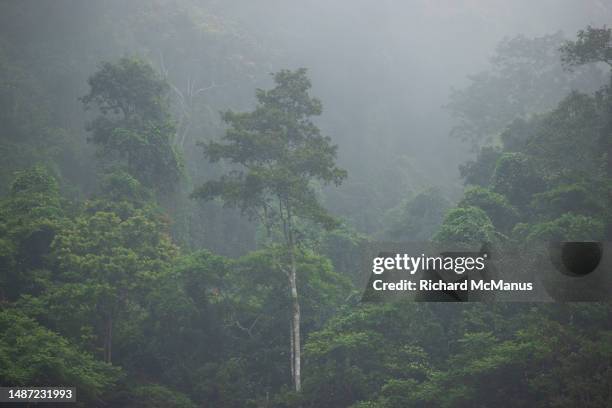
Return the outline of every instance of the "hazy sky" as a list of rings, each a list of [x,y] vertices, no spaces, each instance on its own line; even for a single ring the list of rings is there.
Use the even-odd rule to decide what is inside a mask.
[[[397,121],[384,128],[372,117],[378,131],[395,133],[398,138],[412,137],[408,133],[422,133],[416,139],[443,138],[449,129],[447,114],[441,107],[446,103],[450,87],[463,87],[467,75],[484,69],[498,42],[506,36],[538,36],[562,30],[569,37],[588,24],[601,25],[612,21],[612,5],[600,0],[421,0],[405,1],[385,0],[266,0],[250,1],[213,2],[213,8],[239,22],[268,45],[277,47],[280,63],[309,67],[317,90],[329,111],[351,116],[351,123],[364,120],[359,129],[369,129],[368,116],[387,115],[387,121]],[[362,103],[367,113],[358,110]]]

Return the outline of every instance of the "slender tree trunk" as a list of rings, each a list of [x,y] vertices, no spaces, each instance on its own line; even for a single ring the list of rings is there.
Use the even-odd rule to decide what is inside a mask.
[[[612,216],[608,216],[608,218],[605,233],[604,240],[608,241],[612,240]],[[612,147],[609,147],[607,152],[608,156],[607,171],[607,175],[609,179],[612,179]],[[609,208],[612,208],[612,191],[608,191],[608,204]],[[612,146],[612,143],[609,144]]]
[[[291,378],[292,384],[295,384],[295,378],[294,361],[295,355],[294,357],[295,352],[294,345],[293,320],[291,318],[289,327],[290,329],[290,360]]]
[[[301,353],[300,330],[300,322],[301,318],[300,311],[300,307],[297,289],[297,269],[295,255],[292,248],[290,248],[290,253],[291,267],[289,277],[289,281],[291,293],[292,307],[292,332],[293,354],[293,365],[292,363],[295,390],[299,392],[301,388]]]
[[[608,118],[608,122],[601,139],[601,144],[603,149],[606,153],[606,176],[610,179],[612,179],[612,99],[612,90],[610,90],[608,94],[608,107],[607,112]],[[612,220],[609,215],[607,222],[604,239],[607,240],[612,240]],[[612,207],[612,191],[608,191],[608,205]],[[612,87],[612,72],[611,75],[611,81],[609,86]]]
[[[289,285],[291,300],[291,320],[290,324],[291,330],[290,340],[291,350],[291,366],[292,378],[295,390],[299,392],[301,388],[301,317],[297,286],[297,263],[295,255],[295,244],[292,227],[292,216],[291,207],[288,200],[283,203],[283,198],[279,196],[279,210],[283,225],[283,230],[287,248],[289,252],[290,262],[290,269],[288,273]],[[283,206],[285,211],[283,212]]]

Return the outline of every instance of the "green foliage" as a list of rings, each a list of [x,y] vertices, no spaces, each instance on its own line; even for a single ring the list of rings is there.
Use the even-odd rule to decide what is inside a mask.
[[[334,406],[401,408],[407,407],[550,406],[561,407],[579,405],[582,398],[589,398],[595,406],[604,406],[608,394],[604,387],[611,385],[607,363],[611,357],[609,343],[610,331],[601,325],[601,319],[609,316],[610,307],[604,304],[578,305],[462,305],[417,305],[413,304],[371,305],[361,307],[333,320],[328,328],[311,336],[307,345],[309,360],[317,374],[306,386],[299,402],[288,400],[288,406]],[[378,327],[385,327],[385,336],[379,336]]]
[[[116,115],[120,115],[125,119],[133,117],[140,119],[144,119],[161,121],[167,119],[167,110],[165,96],[168,90],[168,85],[162,80],[158,76],[150,65],[144,61],[134,58],[122,58],[116,63],[105,62],[100,65],[99,71],[87,80],[91,91],[81,99],[86,106],[93,105],[97,106],[104,115],[111,113]]]
[[[47,258],[50,251],[50,244],[63,223],[63,214],[57,181],[44,167],[38,166],[16,173],[15,179],[11,185],[9,196],[0,203],[0,228],[1,256],[0,282],[6,291],[0,289],[10,299],[14,299],[23,293],[37,293],[47,284],[49,263]]]
[[[407,200],[401,207],[397,209],[389,221],[384,236],[396,241],[425,241],[429,240],[442,223],[445,213],[450,207],[450,203],[441,193],[438,189],[428,189]]]
[[[281,231],[283,247],[286,253],[280,262],[288,266],[286,273],[291,292],[291,335],[290,339],[292,378],[295,389],[299,391],[301,384],[301,316],[297,280],[296,245],[304,243],[299,226],[305,220],[331,230],[339,225],[320,203],[314,186],[315,182],[339,185],[346,176],[346,172],[335,165],[337,147],[332,145],[329,137],[323,136],[311,120],[312,116],[320,115],[322,110],[321,102],[308,94],[311,85],[304,68],[295,71],[283,70],[274,75],[275,87],[269,91],[258,89],[256,95],[258,103],[254,111],[243,113],[228,111],[223,114],[223,119],[230,127],[226,132],[222,142],[211,141],[205,145],[205,153],[210,161],[228,160],[238,168],[216,180],[207,182],[194,192],[193,196],[205,200],[220,198],[226,206],[236,208],[252,218],[259,218],[271,239],[275,231]]]
[[[585,64],[597,62],[604,62],[612,67],[612,29],[606,27],[600,28],[589,26],[583,30],[578,30],[576,41],[568,41],[563,44],[560,49],[563,63],[570,67],[573,67]]]
[[[121,404],[122,407],[131,408],[195,408],[196,406],[188,397],[181,393],[158,384],[148,384],[144,385],[136,385],[128,390],[117,394],[110,401],[111,404]]]
[[[237,261],[231,275],[232,287],[227,295],[221,290],[221,300],[231,301],[235,311],[245,310],[245,317],[251,316],[251,322],[259,317],[257,327],[264,328],[271,325],[277,328],[283,316],[288,316],[290,301],[289,292],[286,287],[284,267],[279,263],[284,253],[279,249],[253,252]],[[306,250],[297,255],[297,268],[300,272],[298,287],[301,297],[301,306],[304,317],[303,324],[305,333],[322,327],[323,323],[337,311],[352,291],[352,287],[348,279],[334,271],[329,260]],[[269,338],[276,337],[280,334],[267,333],[263,332],[264,337]],[[286,331],[281,331],[280,338],[285,338]],[[243,329],[236,327],[238,333]],[[284,346],[285,342],[279,343]]]
[[[146,188],[136,179],[123,170],[114,170],[103,175],[98,192],[87,203],[85,210],[91,214],[98,212],[108,212],[117,215],[120,219],[125,220],[134,214],[136,210],[140,210],[153,211],[155,206],[152,203],[153,195],[151,190]]]
[[[133,319],[140,314],[147,294],[167,271],[177,252],[166,233],[163,221],[147,210],[137,210],[124,220],[112,212],[98,211],[81,215],[59,232],[53,241],[52,248],[58,270],[55,283],[40,300],[45,306],[45,316],[59,332],[84,340],[82,344],[94,352],[102,345],[107,362],[111,359],[112,329],[116,324],[119,337],[131,328],[121,326],[123,319]],[[81,337],[84,332],[92,331],[93,336]]]
[[[498,46],[495,54],[491,61],[491,69],[477,74],[470,77],[471,83],[466,89],[453,90],[448,107],[455,118],[457,122],[452,131],[453,134],[472,143],[475,148],[495,140],[505,127],[517,118],[527,119],[531,115],[547,111],[552,108],[568,93],[574,89],[593,91],[603,83],[601,73],[594,67],[584,67],[573,72],[564,71],[560,59],[562,52],[558,49],[564,42],[563,34],[559,33],[533,38],[527,38],[521,35],[503,40]]]
[[[168,102],[169,85],[157,74],[149,64],[139,59],[125,57],[114,63],[106,62],[101,64],[98,71],[89,78],[90,92],[81,99],[87,108],[96,107],[101,114],[87,126],[92,133],[91,141],[99,147],[99,152],[108,165],[118,164],[125,167],[128,173],[136,178],[145,186],[162,191],[174,191],[182,173],[182,159],[173,146],[175,127],[170,117]]]
[[[543,117],[544,119],[547,115],[548,112],[532,116],[527,120],[520,118],[513,120],[503,131],[500,136],[504,152],[525,152],[529,148],[528,143],[535,137],[537,137],[537,133],[540,129],[540,125]]]
[[[610,405],[612,342],[609,304],[464,304],[406,303],[353,305],[357,294],[348,277],[358,284],[362,245],[369,239],[352,228],[377,229],[383,212],[443,174],[421,170],[400,149],[384,159],[353,141],[357,118],[335,119],[330,128],[343,129],[358,152],[345,155],[363,169],[350,188],[333,197],[324,187],[342,182],[347,174],[336,165],[336,148],[314,123],[323,110],[320,101],[310,96],[310,83],[304,70],[275,73],[273,89],[256,91],[257,103],[252,112],[223,112],[224,138],[204,145],[209,160],[225,162],[220,172],[196,157],[196,136],[222,131],[213,117],[219,106],[243,106],[244,92],[245,78],[263,70],[252,60],[254,46],[232,44],[225,23],[192,1],[145,6],[141,0],[121,6],[121,13],[99,6],[0,5],[2,23],[0,46],[0,155],[0,382],[4,385],[69,385],[77,387],[80,406],[163,407],[440,407],[513,406],[561,407]],[[604,239],[605,222],[610,226],[612,85],[592,95],[568,90],[591,91],[602,82],[596,62],[610,63],[610,29],[589,27],[560,49],[571,72],[563,72],[558,60],[561,35],[504,40],[493,59],[493,69],[472,78],[468,88],[454,92],[449,106],[459,121],[454,133],[475,142],[493,141],[460,170],[467,185],[474,185],[453,210],[439,191],[425,190],[389,212],[386,234],[394,239],[430,239],[443,243],[477,245],[510,234],[516,241]],[[176,186],[183,172],[178,148],[190,155],[189,173],[194,179],[210,172],[211,180],[193,195],[206,199],[217,198],[261,220],[261,249],[232,260],[206,250],[189,253],[189,248],[213,248],[242,255],[252,244],[252,229],[237,212],[229,216],[215,203],[186,205]],[[89,92],[81,101],[97,115],[88,128],[104,168],[92,166],[90,152],[80,145],[84,118],[75,98],[98,57],[136,48],[149,55],[159,56],[162,76],[147,63],[131,57],[101,64],[89,80]],[[288,391],[292,294],[287,287],[288,264],[297,271],[305,356],[302,392]],[[81,29],[66,48],[65,15]],[[168,234],[171,224],[187,239],[180,253]],[[322,205],[336,213],[350,214],[351,223],[339,226]],[[388,114],[365,100],[364,118]],[[36,42],[21,18],[34,15]],[[170,200],[171,213],[162,213],[155,199]],[[376,135],[396,126],[362,129]],[[170,115],[173,96],[178,114],[176,125]],[[370,148],[380,144],[380,138],[369,138]],[[216,88],[214,99],[201,96]]]
[[[319,244],[315,246],[315,251],[330,259],[334,270],[343,275],[351,278],[353,284],[359,285],[361,277],[360,270],[362,266],[361,262],[362,246],[368,242],[368,237],[357,232],[347,224],[343,223],[340,227],[330,231],[325,231],[319,241]]]
[[[476,187],[466,191],[464,197],[458,204],[459,207],[474,207],[482,209],[490,219],[496,229],[507,233],[517,221],[519,217],[518,211],[509,203],[505,196],[494,192],[488,189],[480,187]]]
[[[154,202],[149,181],[127,162],[108,157],[97,190],[88,201],[68,203],[60,198],[58,183],[42,165],[18,174],[0,210],[0,302],[8,301],[42,330],[52,329],[56,347],[77,370],[81,363],[68,353],[78,353],[113,372],[112,382],[103,378],[106,369],[99,368],[99,388],[90,391],[86,370],[82,379],[70,380],[83,390],[83,400],[124,406],[194,406],[190,399],[210,402],[210,406],[241,407],[281,388],[287,378],[288,330],[285,326],[289,300],[285,279],[286,253],[276,247],[233,261],[205,252],[179,258],[167,232],[168,220]],[[161,88],[143,92],[138,86],[148,87],[154,79],[146,66],[125,60],[117,64],[105,64],[90,82],[93,91],[83,101],[99,108],[102,116],[92,123],[112,126],[92,129],[106,134],[106,153],[125,153],[136,146],[114,143],[113,136],[128,136],[120,126],[133,126],[130,132],[148,121],[166,120],[165,106],[153,97]],[[303,294],[304,334],[320,328],[353,293],[349,279],[335,272],[329,260],[303,248],[296,248],[296,265],[300,272],[299,289]],[[296,113],[296,126],[303,130],[308,147],[291,153],[290,160],[304,160],[295,172],[305,182],[292,192],[293,209],[310,222],[335,224],[316,202],[317,186],[310,184],[311,170],[322,183],[340,181],[345,173],[335,167],[325,174],[325,160],[332,160],[336,150],[300,112],[286,112],[287,118]],[[348,229],[317,235],[318,248],[327,248],[334,254],[337,246],[356,247],[361,238]],[[306,91],[309,85],[302,71],[298,76],[277,77],[284,87]],[[64,379],[62,371],[71,368],[46,366],[38,371],[48,385]],[[259,94],[268,105],[289,106],[281,91]],[[314,99],[304,102],[313,114],[320,110],[320,103]],[[129,375],[131,381],[110,386],[119,382],[118,365]],[[142,80],[135,89],[130,88],[134,76]],[[38,358],[34,351],[22,350],[29,357]],[[299,136],[286,145],[290,151]],[[103,84],[117,80],[116,88]],[[131,99],[139,99],[134,106],[129,105]],[[18,329],[17,336],[26,339]]]
[[[414,380],[420,381],[427,376],[430,364],[428,351],[438,346],[436,336],[441,333],[442,328],[436,320],[427,306],[403,303],[397,304],[363,305],[346,311],[332,320],[325,329],[310,335],[305,349],[307,370],[310,374],[305,382],[301,405],[311,405],[321,407],[333,407],[348,406],[357,401],[372,395],[389,379]]]
[[[603,152],[600,147],[600,137],[599,128],[602,124],[602,113],[597,100],[594,96],[572,92],[553,111],[544,117],[540,124],[538,132],[528,140],[528,154],[537,158],[539,165],[544,168],[549,178],[555,180],[561,179],[570,180],[579,180],[592,178],[601,175],[603,168]]]
[[[68,280],[75,279],[104,279],[107,274],[113,275],[110,281],[117,282],[126,279],[152,279],[163,270],[176,253],[176,249],[171,243],[163,228],[163,223],[152,215],[142,211],[136,211],[129,219],[122,220],[113,213],[105,212],[97,212],[79,217],[55,238],[53,246],[60,267],[64,272],[63,277]]]
[[[100,187],[102,197],[112,202],[118,202],[125,201],[140,204],[150,201],[152,198],[148,190],[143,187],[138,181],[127,173],[119,170],[106,175]]]
[[[31,386],[35,384],[43,384],[47,386],[64,386],[69,385],[77,388],[80,406],[87,406],[105,393],[111,393],[114,385],[120,378],[121,372],[118,368],[94,359],[91,355],[80,350],[64,338],[45,328],[33,320],[13,309],[0,309],[0,380],[4,386]]]
[[[479,151],[475,159],[459,166],[461,177],[463,178],[466,185],[487,186],[489,185],[491,176],[495,168],[497,161],[501,155],[499,149],[488,146],[484,146]]]
[[[491,181],[491,189],[495,192],[505,196],[511,204],[515,206],[520,210],[524,209],[531,201],[534,194],[542,191],[545,187],[545,183],[535,166],[531,158],[521,153],[504,153],[498,160]]]
[[[30,169],[18,172],[11,186],[9,195],[10,199],[7,202],[9,209],[16,216],[18,213],[22,217],[27,217],[33,220],[45,218],[57,218],[60,214],[60,201],[58,184],[55,178],[50,174],[49,170],[40,166],[36,166]]]
[[[594,382],[603,372],[597,369],[589,373],[581,370],[565,371],[562,367],[575,364],[574,356],[586,352],[578,329],[541,317],[534,321],[526,323],[525,328],[517,332],[509,339],[499,339],[489,333],[466,334],[460,341],[463,349],[459,357],[451,362],[450,369],[438,376],[432,377],[432,381],[437,387],[424,383],[420,390],[427,391],[423,394],[439,406],[473,406],[476,402],[488,405],[507,405],[509,400],[511,406],[568,406],[576,404],[581,398],[574,387],[561,391],[566,386],[577,380],[581,385],[590,380],[580,379],[584,375]],[[594,336],[597,343],[605,340],[607,336],[604,330]],[[597,387],[586,386],[585,391],[595,399],[602,398],[591,394]],[[550,375],[540,374],[541,366],[546,366]],[[446,389],[447,393],[435,393],[436,389]],[[567,377],[557,377],[561,370]],[[554,383],[549,382],[553,376],[557,379]],[[435,391],[430,394],[431,387]]]
[[[609,84],[598,92],[595,96],[601,111],[601,115],[600,119],[601,127],[599,131],[600,136],[599,145],[600,153],[605,161],[605,169],[604,173],[607,178],[609,183],[612,178],[612,95],[612,74],[611,74]],[[612,231],[610,231],[608,235],[612,237]]]
[[[177,259],[172,270],[147,296],[146,316],[139,326],[143,332],[140,338],[130,340],[137,344],[129,345],[129,358],[121,358],[123,364],[138,372],[159,373],[154,379],[160,383],[185,392],[195,401],[206,401],[207,406],[242,407],[254,404],[268,392],[278,389],[285,384],[288,374],[288,332],[287,321],[290,299],[285,281],[286,277],[279,262],[284,251],[271,249],[251,253],[234,261],[203,250]],[[320,329],[328,318],[336,313],[352,290],[348,279],[333,270],[329,260],[306,251],[297,257],[297,267],[300,272],[299,289],[303,299],[301,306],[304,314],[303,328],[306,337],[311,331]]]
[[[535,194],[531,206],[544,218],[556,218],[566,213],[570,212],[575,214],[592,215],[599,215],[604,213],[606,207],[605,202],[605,193],[597,190],[597,186],[591,185],[584,183],[563,184],[557,187],[542,193]]]
[[[550,221],[540,223],[530,224],[523,223],[517,224],[513,231],[513,235],[519,239],[527,241],[585,241],[602,240],[604,231],[604,225],[603,221],[591,217],[569,213],[565,213],[560,217]]]
[[[75,146],[67,146],[67,131],[56,126],[51,115],[51,99],[42,91],[43,85],[26,62],[15,57],[11,49],[14,45],[8,44],[3,37],[0,41],[0,125],[0,155],[2,159],[0,166],[0,194],[5,196],[13,178],[13,173],[24,169],[39,163],[44,163],[48,166],[55,166],[60,161],[60,157],[69,157]]]
[[[469,245],[487,243],[493,242],[496,238],[494,227],[490,219],[482,209],[470,206],[451,209],[446,215],[444,221],[439,229],[433,237],[434,241],[451,245],[460,245],[465,244]]]
[[[239,113],[228,111],[223,114],[223,120],[230,126],[223,139],[224,143],[212,141],[205,145],[206,156],[213,162],[225,159],[242,167],[217,180],[207,182],[194,193],[195,197],[206,200],[220,197],[227,206],[239,208],[248,215],[270,221],[278,216],[283,217],[282,211],[293,211],[294,215],[310,219],[327,227],[335,226],[335,222],[320,205],[311,184],[312,180],[338,184],[346,177],[346,173],[335,165],[336,149],[329,137],[323,136],[310,118],[321,114],[322,107],[320,101],[308,95],[311,85],[304,68],[293,72],[284,70],[274,74],[275,88],[268,91],[259,89],[256,93],[258,104],[253,112]],[[280,203],[280,210],[272,200],[277,199]]]

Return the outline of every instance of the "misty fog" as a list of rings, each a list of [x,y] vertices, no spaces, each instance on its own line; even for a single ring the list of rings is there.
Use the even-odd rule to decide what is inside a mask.
[[[362,289],[372,270],[363,267],[368,250],[379,244],[435,243],[435,248],[515,248],[531,280],[542,270],[533,262],[550,259],[527,251],[538,245],[558,252],[568,242],[595,249],[591,264],[599,265],[604,241],[612,240],[612,1],[603,0],[0,0],[0,386],[75,386],[82,407],[369,408],[508,406],[610,406],[612,383],[612,309],[608,303],[459,303],[418,302],[370,303]]]

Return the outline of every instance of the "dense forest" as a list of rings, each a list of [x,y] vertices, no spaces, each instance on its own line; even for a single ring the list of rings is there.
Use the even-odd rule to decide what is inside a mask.
[[[373,242],[491,243],[524,247],[548,241],[612,241],[612,30],[588,13],[612,20],[612,8],[594,0],[573,11],[568,1],[552,3],[575,20],[547,21],[546,32],[530,36],[502,19],[505,13],[471,1],[460,12],[449,3],[417,1],[411,11],[387,1],[365,7],[277,2],[169,0],[99,1],[0,1],[0,386],[69,386],[77,388],[77,407],[360,407],[609,407],[612,403],[612,306],[608,303],[510,303],[364,302],[363,248]],[[488,39],[477,32],[464,49],[443,48],[447,61],[426,48],[458,33],[465,24],[499,18],[511,34]],[[413,52],[398,52],[396,30],[427,34],[428,40],[407,40]],[[534,11],[534,23],[550,15],[547,7]],[[424,24],[448,23],[445,33]],[[482,47],[479,56],[459,54]]]

